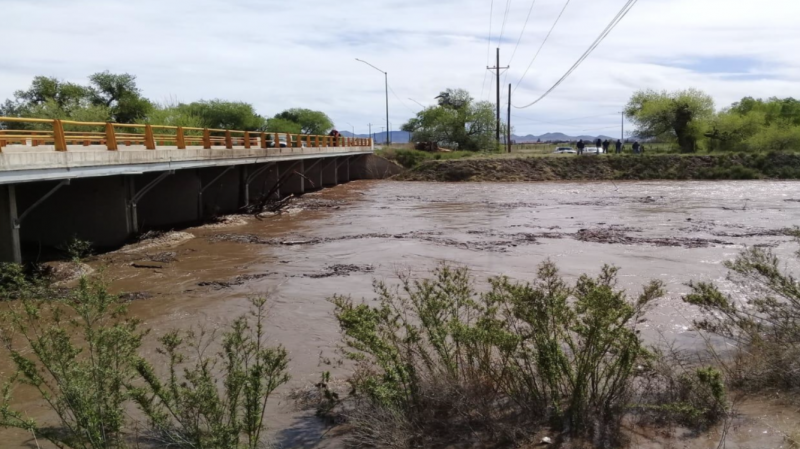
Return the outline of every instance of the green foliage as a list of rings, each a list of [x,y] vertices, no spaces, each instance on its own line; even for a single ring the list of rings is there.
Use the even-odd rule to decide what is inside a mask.
[[[661,284],[653,281],[635,301],[628,300],[624,292],[615,288],[617,268],[605,266],[597,279],[583,275],[572,288],[562,280],[553,264],[547,261],[539,267],[537,279],[533,284],[515,283],[506,278],[490,279],[490,292],[477,294],[467,269],[443,266],[435,270],[431,279],[415,280],[402,275],[400,287],[392,288],[382,282],[375,282],[376,305],[356,304],[348,297],[335,296],[332,300],[350,357],[362,362],[361,369],[352,380],[356,393],[380,410],[396,410],[423,434],[431,419],[454,427],[464,415],[479,414],[485,418],[515,415],[547,420],[555,427],[576,435],[588,435],[600,441],[614,441],[629,398],[637,364],[648,354],[633,327],[648,304],[663,294]],[[476,395],[482,405],[476,409],[453,410],[445,408],[442,399],[431,402],[437,391],[447,390]]]
[[[636,134],[641,138],[657,138],[664,141],[676,141],[683,152],[693,152],[698,150],[697,142],[702,138],[705,131],[706,122],[711,119],[714,113],[714,106],[713,99],[708,95],[695,89],[674,92],[647,90],[636,92],[630,100],[625,109],[625,113],[637,126]]]
[[[300,108],[292,108],[275,115],[274,120],[278,120],[272,124],[275,127],[281,127],[289,130],[288,123],[289,122],[299,125],[299,133],[310,135],[326,135],[334,126],[330,118],[324,112]],[[270,131],[279,132],[290,132],[295,133],[292,131],[283,131],[279,129],[273,129]]]
[[[285,133],[296,134],[301,134],[302,130],[302,126],[298,123],[286,119],[280,118],[272,118],[267,120],[266,127],[266,131],[271,132]]]
[[[242,102],[231,102],[220,100],[211,100],[209,101],[200,101],[178,106],[183,109],[185,114],[199,118],[202,127],[216,129],[229,129],[247,131],[260,131],[264,129],[266,123],[264,118],[256,113],[252,105]]]
[[[123,447],[124,402],[129,398],[125,387],[134,377],[133,363],[143,335],[138,328],[138,321],[126,317],[126,309],[114,296],[109,294],[103,282],[83,278],[77,287],[61,299],[54,299],[52,291],[23,289],[19,292],[22,300],[2,315],[0,334],[7,353],[17,370],[4,384],[2,405],[0,409],[0,426],[20,428],[53,442],[57,447],[84,448],[108,448]],[[58,429],[42,428],[37,421],[12,408],[10,404],[13,387],[19,384],[26,385],[38,394],[58,417],[60,424]]]
[[[135,82],[135,76],[127,74],[118,75],[105,72],[93,74],[89,77],[90,83],[86,86],[61,81],[55,78],[36,76],[27,90],[19,90],[14,93],[15,100],[7,100],[0,110],[0,115],[40,118],[103,122],[110,121],[121,123],[133,123],[146,117],[153,107],[149,100],[143,98]],[[35,128],[29,124],[15,123],[8,126],[14,128]]]
[[[439,105],[429,107],[418,113],[416,117],[403,125],[402,130],[413,133],[413,141],[436,142],[443,147],[448,148],[454,147],[460,150],[472,151],[496,149],[496,144],[494,139],[495,127],[494,106],[488,102],[475,102],[468,92],[462,89],[448,89],[439,95]]]
[[[800,392],[800,319],[800,284],[792,274],[785,272],[778,257],[768,249],[752,248],[743,252],[733,261],[725,264],[732,274],[728,277],[742,287],[746,295],[743,302],[736,301],[712,283],[698,282],[690,284],[692,292],[683,298],[685,302],[699,307],[704,313],[705,318],[694,323],[698,329],[718,335],[738,344],[739,353],[732,363],[723,365],[736,385],[753,389],[777,389]]]
[[[169,374],[165,380],[159,379],[153,366],[144,359],[137,360],[136,369],[145,383],[132,391],[133,398],[150,421],[155,437],[167,446],[227,449],[241,447],[253,449],[259,447],[266,404],[273,391],[290,379],[287,373],[288,355],[282,347],[267,347],[265,340],[266,300],[262,298],[252,299],[253,309],[250,317],[243,316],[234,321],[229,330],[222,335],[222,349],[218,354],[207,355],[206,350],[213,336],[203,333],[171,331],[159,339],[162,345],[158,352],[166,357]],[[180,366],[189,360],[188,352],[197,357],[181,370]]]

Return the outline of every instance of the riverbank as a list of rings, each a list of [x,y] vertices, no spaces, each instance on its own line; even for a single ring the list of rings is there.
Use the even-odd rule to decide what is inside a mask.
[[[432,161],[426,162],[399,175],[395,179],[409,181],[459,182],[520,182],[565,180],[578,181],[603,180],[707,180],[730,179],[800,179],[800,154],[790,153],[731,153],[708,155],[623,155],[572,157],[484,158]]]

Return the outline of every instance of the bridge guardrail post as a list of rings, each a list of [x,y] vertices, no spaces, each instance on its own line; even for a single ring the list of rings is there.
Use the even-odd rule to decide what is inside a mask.
[[[209,129],[205,128],[203,130],[203,145],[204,149],[211,149],[211,140],[210,133]]]
[[[233,147],[232,139],[230,130],[226,130],[225,133],[225,143],[226,149],[232,149]]]
[[[176,130],[176,145],[178,149],[186,149],[186,147],[183,127],[179,126],[178,126]]]
[[[54,145],[56,151],[67,151],[67,145],[64,132],[63,125],[61,120],[54,120],[53,123]]]
[[[152,126],[148,124],[149,125],[145,125],[145,146],[147,150],[156,150],[156,145],[155,140],[152,128]]]
[[[244,147],[245,149],[249,149],[251,148],[250,133],[247,131],[245,131],[244,136],[244,143],[243,141]]]
[[[260,132],[260,148],[264,149],[268,148],[266,137],[266,133],[262,132],[261,134]]]
[[[112,123],[106,123],[105,128],[105,133],[107,150],[114,151],[118,150],[118,147],[114,127]]]

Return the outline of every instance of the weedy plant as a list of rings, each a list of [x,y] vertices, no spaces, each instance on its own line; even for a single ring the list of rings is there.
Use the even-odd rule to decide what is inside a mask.
[[[166,379],[160,379],[150,362],[139,358],[135,365],[145,384],[132,390],[132,397],[150,421],[153,438],[160,443],[175,447],[222,449],[242,447],[250,449],[260,447],[267,401],[276,388],[288,381],[288,354],[282,347],[267,347],[265,323],[267,315],[267,303],[265,298],[254,298],[252,312],[235,320],[222,337],[221,350],[217,353],[207,354],[214,335],[203,332],[170,332],[159,339],[161,346],[158,352],[167,358],[168,374]]]
[[[37,438],[44,438],[59,447],[82,448],[114,448],[123,446],[124,404],[128,398],[126,386],[136,375],[134,365],[144,332],[139,329],[139,321],[126,317],[126,307],[107,291],[101,280],[82,278],[75,288],[56,297],[46,289],[23,283],[17,291],[18,302],[2,315],[0,337],[17,370],[4,384],[2,404],[0,411],[0,426],[20,428],[30,432]],[[46,427],[11,407],[12,391],[20,384],[35,390],[58,417],[60,426]]]
[[[359,362],[351,381],[355,392],[350,398],[356,405],[343,409],[353,425],[352,439],[356,445],[406,447],[445,444],[482,437],[496,442],[528,437],[543,424],[564,434],[592,440],[597,445],[612,445],[618,443],[621,420],[629,402],[638,364],[649,356],[634,327],[648,305],[663,294],[661,283],[653,280],[635,300],[629,300],[623,291],[616,288],[617,268],[605,266],[598,277],[582,276],[572,287],[566,284],[551,261],[541,265],[534,283],[518,283],[502,277],[491,279],[489,292],[478,294],[467,268],[439,267],[430,279],[414,280],[404,275],[395,289],[380,281],[374,284],[377,305],[357,304],[349,297],[336,296],[332,298],[349,357]]]
[[[732,357],[718,356],[720,365],[735,387],[753,391],[770,389],[796,393],[800,393],[800,284],[790,272],[785,271],[780,260],[770,249],[752,248],[745,251],[734,260],[725,264],[730,271],[729,279],[735,282],[744,293],[742,298],[736,299],[722,292],[713,283],[691,283],[692,292],[683,300],[698,307],[705,313],[705,318],[695,323],[698,329],[720,336],[735,344],[736,348]]]

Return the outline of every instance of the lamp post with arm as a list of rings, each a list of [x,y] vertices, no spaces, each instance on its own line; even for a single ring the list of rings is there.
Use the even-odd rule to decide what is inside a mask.
[[[388,73],[363,60],[356,58],[357,61],[364,63],[384,74],[385,78],[385,83],[386,105],[386,118],[387,140],[387,144],[391,144],[390,137],[388,132],[389,126],[389,121],[388,88]]]

